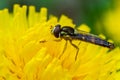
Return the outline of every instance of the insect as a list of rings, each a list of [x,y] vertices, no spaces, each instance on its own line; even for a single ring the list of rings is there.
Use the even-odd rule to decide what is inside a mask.
[[[73,40],[80,40],[88,42],[94,44],[109,48],[110,50],[113,49],[114,49],[114,44],[106,41],[106,40],[103,39],[97,36],[84,31],[75,29],[69,26],[63,26],[62,28],[60,24],[57,25],[53,28],[51,32],[52,32],[52,33],[56,38],[65,39],[66,41],[65,47],[63,51],[63,52],[60,57],[62,56],[66,48],[67,42],[68,40],[70,42],[72,46],[76,48],[77,50],[75,58],[76,61],[78,53],[79,51],[79,47],[78,49],[77,45],[73,44],[72,41]]]

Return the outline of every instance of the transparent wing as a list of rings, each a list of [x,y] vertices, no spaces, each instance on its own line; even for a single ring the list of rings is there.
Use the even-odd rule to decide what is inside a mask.
[[[102,37],[95,35],[85,31],[81,30],[75,29],[75,33],[77,34],[81,34],[91,36],[95,38],[99,38],[104,40]]]

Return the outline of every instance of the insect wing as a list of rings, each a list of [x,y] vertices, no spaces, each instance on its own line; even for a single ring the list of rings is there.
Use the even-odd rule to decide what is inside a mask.
[[[84,36],[89,36],[95,38],[97,38],[104,39],[98,36],[85,31],[81,30],[75,29],[75,34],[82,34]]]
[[[75,29],[75,34],[80,37],[82,37],[82,40],[90,42],[95,43],[96,39],[98,41],[104,40],[104,39],[98,36],[85,31],[81,30]],[[97,43],[98,43],[98,42],[97,41]]]
[[[75,32],[76,36],[76,39],[82,40],[88,42],[98,45],[110,48],[110,47],[114,45],[114,44],[111,43],[106,41],[107,40],[103,39],[100,37],[89,33],[81,30],[77,30],[77,28]],[[111,45],[110,46],[110,44],[111,44]]]

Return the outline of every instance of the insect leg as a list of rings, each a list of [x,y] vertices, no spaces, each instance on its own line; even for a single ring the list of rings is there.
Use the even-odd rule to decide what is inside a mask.
[[[67,47],[68,40],[64,40],[66,41],[62,52],[59,57],[60,59],[61,57],[65,51]]]
[[[78,46],[77,46],[71,42],[73,41],[71,40],[69,40],[71,45],[77,49],[76,56],[75,55],[75,60],[76,62],[79,50]],[[79,42],[79,44],[80,44],[80,43]]]
[[[78,47],[81,43],[81,40],[78,45]]]
[[[49,41],[45,40],[42,40],[38,42],[41,43],[50,42],[50,39]],[[61,37],[60,39],[52,40],[53,41],[59,42],[63,39]]]
[[[54,40],[54,41],[59,42],[63,39],[61,38],[59,39]]]
[[[48,42],[46,40],[43,40],[39,41],[39,43],[43,43]]]

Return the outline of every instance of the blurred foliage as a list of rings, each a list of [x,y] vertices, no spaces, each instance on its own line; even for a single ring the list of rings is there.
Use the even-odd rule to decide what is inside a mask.
[[[100,30],[102,34],[103,32],[106,36],[107,34],[107,37],[115,41],[115,44],[120,46],[120,0],[115,0],[115,2],[114,9],[110,9],[105,13],[104,13],[102,17],[101,15],[101,17],[98,21],[96,26],[99,28],[96,30]]]
[[[73,19],[74,23],[78,25],[83,24],[81,23],[85,23],[92,28],[92,33],[98,33],[96,34],[100,33],[96,30],[95,25],[96,21],[99,20],[103,13],[107,11],[109,8],[113,8],[114,1],[112,0],[5,0],[1,0],[0,5],[0,9],[7,8],[9,8],[11,13],[14,4],[17,3],[21,5],[21,6],[24,5],[32,5],[36,6],[36,11],[40,11],[38,10],[42,7],[47,7],[49,11],[48,10],[49,14],[51,14],[55,15],[59,17],[62,14],[64,14],[68,16]]]

